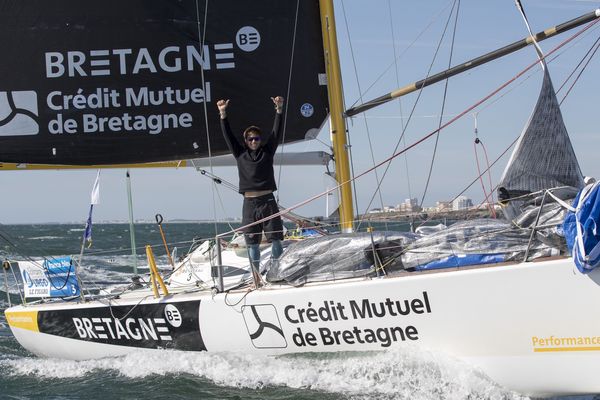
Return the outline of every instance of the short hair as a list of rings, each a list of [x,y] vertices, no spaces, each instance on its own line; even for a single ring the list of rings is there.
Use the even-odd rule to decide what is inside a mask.
[[[259,135],[260,136],[262,136],[262,132],[260,128],[256,126],[250,126],[244,130],[243,135],[243,136],[245,140],[250,133],[255,133]]]

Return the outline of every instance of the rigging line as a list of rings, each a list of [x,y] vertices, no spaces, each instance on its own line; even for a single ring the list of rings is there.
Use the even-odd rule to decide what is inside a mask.
[[[492,192],[491,190],[489,196],[484,183],[483,176],[485,174],[482,174],[477,149],[477,144],[483,144],[477,136],[473,144],[474,151],[477,169],[477,173],[479,174],[479,179],[484,196],[484,201],[482,201],[480,205],[485,203],[491,215],[495,218],[495,214],[493,206],[488,200]],[[493,191],[492,186],[490,181],[490,189]],[[488,163],[488,171],[489,169],[489,161]]]
[[[346,133],[348,153],[350,165],[350,172],[352,177],[356,176],[355,175],[355,168],[352,148],[350,131],[346,125]],[[356,215],[353,216],[354,219],[358,213],[359,207],[359,201],[357,191],[356,181],[352,180],[352,192],[353,192]],[[339,200],[336,211],[337,210],[339,215]],[[345,98],[343,94],[342,95],[343,101],[345,106]],[[348,121],[348,118],[343,118],[347,121]],[[333,148],[332,149],[332,153],[334,153]],[[329,170],[327,167],[327,173]]]
[[[483,171],[480,175],[475,177],[464,189],[453,198],[450,202],[452,202],[462,195],[474,185],[484,174],[489,172],[494,165],[501,160],[515,144],[519,140],[520,135],[518,135],[506,148],[488,167],[487,169]],[[431,220],[431,217],[422,222],[419,226],[421,226]]]
[[[351,141],[351,137],[348,130],[346,130],[347,146],[349,154],[350,168],[351,176],[353,177],[355,176],[355,172],[353,154]],[[356,181],[352,180],[352,186],[354,197],[354,202],[356,206],[356,210],[358,210],[359,205],[358,204],[358,198],[356,185]],[[338,205],[338,212],[339,210],[339,203]]]
[[[412,48],[425,32],[427,32],[434,23],[446,10],[454,0],[450,0],[446,6],[440,10],[438,14],[433,17],[425,27],[417,36],[391,64],[384,70],[366,90],[363,94],[367,94],[385,75],[395,64],[396,60],[401,59],[408,50]],[[358,98],[352,105],[351,108],[355,106],[359,102]]]
[[[477,152],[476,148],[477,144],[480,144],[483,150],[488,172],[487,173],[488,177],[489,189],[490,190],[489,195],[487,194],[483,180],[483,178],[480,179],[485,197],[485,201],[488,205],[491,212],[491,216],[495,219],[497,216],[493,204],[495,203],[494,198],[494,193],[495,189],[492,182],[489,159],[488,155],[487,150],[484,144],[477,135],[477,127],[475,127],[475,132],[476,138],[474,144],[475,148],[478,171],[480,173],[479,161]],[[475,124],[477,124],[477,113],[475,113]]]
[[[236,192],[237,194],[239,187],[230,182],[210,172],[203,169],[197,169],[198,172],[209,179],[213,180],[216,184],[221,184],[225,187]]]
[[[359,78],[355,56],[352,44],[352,40],[350,34],[349,25],[346,12],[345,11],[344,2],[342,1],[341,3],[349,45],[353,65],[354,73],[361,103],[363,102],[363,96]],[[369,125],[366,118],[366,114],[364,112],[362,115],[367,135],[367,136],[372,163],[374,166],[376,162],[374,154]],[[377,190],[382,210],[384,209],[383,196],[379,186]],[[356,193],[356,181],[354,181],[353,185],[356,201],[355,199],[356,204],[358,197]],[[375,169],[375,177],[377,182],[380,182],[378,171]],[[352,161],[352,174],[354,177],[354,164]],[[353,149],[350,145],[350,151]],[[386,223],[386,231],[387,229],[387,221]],[[358,203],[356,208],[358,209]]]
[[[594,47],[600,40],[600,36],[599,36],[594,43],[588,50],[584,56],[583,56],[579,62],[573,69],[573,70],[558,89],[556,92],[558,94],[572,77],[582,64],[592,51]]]
[[[414,114],[414,113],[422,95],[424,87],[422,87],[418,90],[418,94],[410,113],[401,135],[396,144],[392,153],[392,154],[396,153],[403,139]],[[426,80],[430,75],[432,70],[436,59],[440,49],[448,26],[451,18],[453,8],[452,8],[445,26],[441,37],[439,41],[426,75]],[[378,183],[378,187],[380,186],[387,175],[388,170],[391,166],[391,162],[394,158],[389,158],[389,163],[387,164],[382,177],[381,182]],[[371,198],[366,209],[369,209],[371,206],[375,196],[375,193]]]
[[[196,9],[197,27],[198,41],[200,45],[200,54],[202,61],[206,55],[204,53],[204,45],[206,37],[207,20],[208,12],[208,6],[209,0],[205,1],[203,28],[203,32],[201,34],[199,22],[200,21],[199,0],[196,0]],[[211,141],[209,133],[208,116],[207,103],[205,99],[203,102],[203,108],[205,123],[205,128],[207,143],[209,166],[209,170],[213,173]],[[218,233],[217,215],[215,193],[218,190],[213,180],[211,188],[213,212],[214,228],[216,233]],[[206,92],[206,85],[204,72],[204,68],[200,67],[202,87],[205,94]],[[193,160],[192,163],[195,167]]]
[[[300,0],[297,0],[295,19],[293,33],[292,46],[290,60],[290,66],[288,76],[288,83],[286,93],[286,97],[284,101],[289,104],[290,95],[291,89],[291,83],[293,71],[294,58],[296,41],[297,27],[298,22],[299,8]],[[280,154],[283,154],[283,150],[285,145],[285,139],[287,128],[287,124],[288,108],[286,105],[283,126],[283,131],[281,141],[282,141],[281,146]],[[279,195],[281,187],[281,176],[283,167],[280,163],[279,168],[277,186],[278,190],[276,196],[276,201],[279,202]]]
[[[287,209],[281,211],[270,216],[241,227],[237,229],[239,231],[264,222],[268,220],[285,214],[314,200],[326,195],[334,190],[338,190],[343,185],[347,184],[353,179],[357,179],[366,175],[376,168],[380,167],[409,150],[417,146],[448,126],[452,124],[481,105],[518,79],[540,62],[539,59],[526,67],[514,76],[488,94],[448,121],[440,128],[436,129],[410,145],[388,157],[375,166],[348,180],[337,185],[337,186],[315,195]],[[600,20],[596,19],[585,26],[579,31],[559,44],[543,57],[545,58],[554,53],[596,24]],[[225,232],[222,236],[234,232]]]
[[[42,264],[39,259],[35,259],[31,256],[24,254],[18,245],[17,245],[10,239],[8,234],[4,232],[0,231],[0,239],[3,239],[9,246],[13,248],[16,254],[25,260],[30,261],[37,269],[43,270],[43,261],[56,260],[56,257],[51,257],[41,256]],[[33,250],[33,245],[30,249]]]
[[[227,210],[226,210],[220,190],[214,190],[219,201],[219,205],[224,215],[227,215]],[[215,227],[215,233],[218,233],[217,225],[218,223],[216,216],[216,205],[215,207],[215,219],[214,223]],[[233,229],[232,225],[228,220],[227,223],[230,229]],[[213,186],[216,188],[217,183],[213,178]],[[213,196],[213,202],[214,200],[214,194]]]
[[[493,218],[496,218],[496,213],[494,208],[493,207],[494,202],[495,204],[494,195],[494,190],[495,192],[492,182],[492,178],[490,168],[489,158],[488,155],[487,150],[483,142],[480,141],[481,145],[483,149],[487,167],[488,175],[488,180],[490,191],[490,198],[488,199],[486,195],[486,201],[490,202],[491,200],[492,210],[492,214]]]
[[[425,186],[419,207],[422,209],[432,175],[435,160],[439,141],[439,130],[436,135],[433,153]],[[452,67],[453,49],[454,49],[458,18],[460,7],[460,0],[454,2],[456,6],[456,12],[451,43],[448,65],[448,69]],[[449,78],[445,80],[440,116],[438,122],[438,128],[441,126],[445,109],[446,102],[449,82]],[[452,16],[452,12],[454,11],[454,4],[449,16],[446,27],[449,23]],[[445,35],[446,28],[445,27],[444,33]]]
[[[600,45],[600,42],[595,42],[597,43],[595,48],[593,52],[590,56],[585,64],[575,79],[560,102],[559,107],[570,93],[587,67],[597,51]],[[600,36],[599,39],[600,41]]]
[[[391,0],[388,0],[388,8],[390,19],[390,27],[392,39],[392,46],[394,58],[394,66],[396,82],[396,86],[400,87],[399,73],[398,68],[398,57],[396,51],[396,43],[392,15]],[[408,156],[406,153],[404,157],[405,163],[405,167],[407,178],[407,186],[409,198],[412,198],[412,193],[410,177],[409,169]],[[398,100],[400,115],[401,131],[405,130],[404,129],[404,121],[402,104],[402,100],[400,97]],[[403,145],[406,146],[406,135],[403,138]]]
[[[543,58],[543,52],[535,36],[532,31],[527,17],[526,16],[525,12],[520,0],[515,0],[515,4],[522,17],[524,21],[537,53],[540,58],[540,62],[543,70],[547,67]]]
[[[204,176],[212,180],[213,185],[215,188],[217,184],[222,184],[229,189],[234,191],[237,193],[239,188],[227,181],[206,170],[197,168],[196,170],[200,172]],[[214,202],[214,191],[219,199],[219,203],[222,213],[227,216],[227,211],[224,205],[223,199],[219,190],[213,191],[213,200]],[[216,227],[217,221],[216,214],[214,219],[215,227],[215,234],[219,233]],[[230,229],[234,229],[231,224],[228,220],[227,223]],[[216,205],[215,207],[215,215],[216,213]],[[213,207],[215,205],[213,202]]]

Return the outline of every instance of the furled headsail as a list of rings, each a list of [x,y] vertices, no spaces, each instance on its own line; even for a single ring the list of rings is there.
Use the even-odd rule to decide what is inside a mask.
[[[574,151],[565,126],[560,109],[547,67],[544,65],[544,76],[541,91],[536,105],[525,128],[520,136],[499,184],[498,194],[501,201],[546,189],[562,186],[569,186],[577,188],[583,187],[583,177]]]
[[[0,63],[0,162],[78,165],[150,162],[204,157],[208,155],[207,129],[212,155],[227,153],[220,131],[215,103],[220,98],[230,99],[230,123],[241,131],[248,125],[259,125],[267,131],[272,127],[274,112],[270,96],[281,95],[287,97],[285,142],[302,140],[322,127],[327,115],[327,93],[318,0],[293,2],[274,0],[245,1],[171,0],[106,0],[101,2],[62,0],[0,0],[0,37],[4,46]]]

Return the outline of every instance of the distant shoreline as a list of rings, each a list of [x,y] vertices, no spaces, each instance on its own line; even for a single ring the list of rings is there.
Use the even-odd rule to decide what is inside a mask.
[[[490,211],[486,209],[475,210],[471,209],[464,210],[453,210],[430,212],[424,212],[407,214],[399,212],[383,212],[366,214],[361,217],[365,220],[376,221],[406,221],[410,222],[412,220],[441,220],[445,219],[450,220],[463,220],[477,218],[490,218]],[[501,211],[496,211],[497,215],[501,216]]]

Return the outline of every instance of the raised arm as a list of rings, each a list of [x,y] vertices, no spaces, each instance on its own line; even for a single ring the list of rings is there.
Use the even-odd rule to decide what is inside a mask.
[[[265,146],[265,148],[273,154],[275,153],[279,143],[281,137],[282,131],[282,126],[284,98],[280,96],[276,96],[278,97],[271,98],[275,106],[276,113],[272,132],[271,133]]]
[[[227,108],[230,100],[218,100],[217,105],[220,116],[220,123],[223,136],[228,147],[233,155],[237,158],[244,150],[243,146],[239,142],[235,137],[232,132],[227,118]]]

